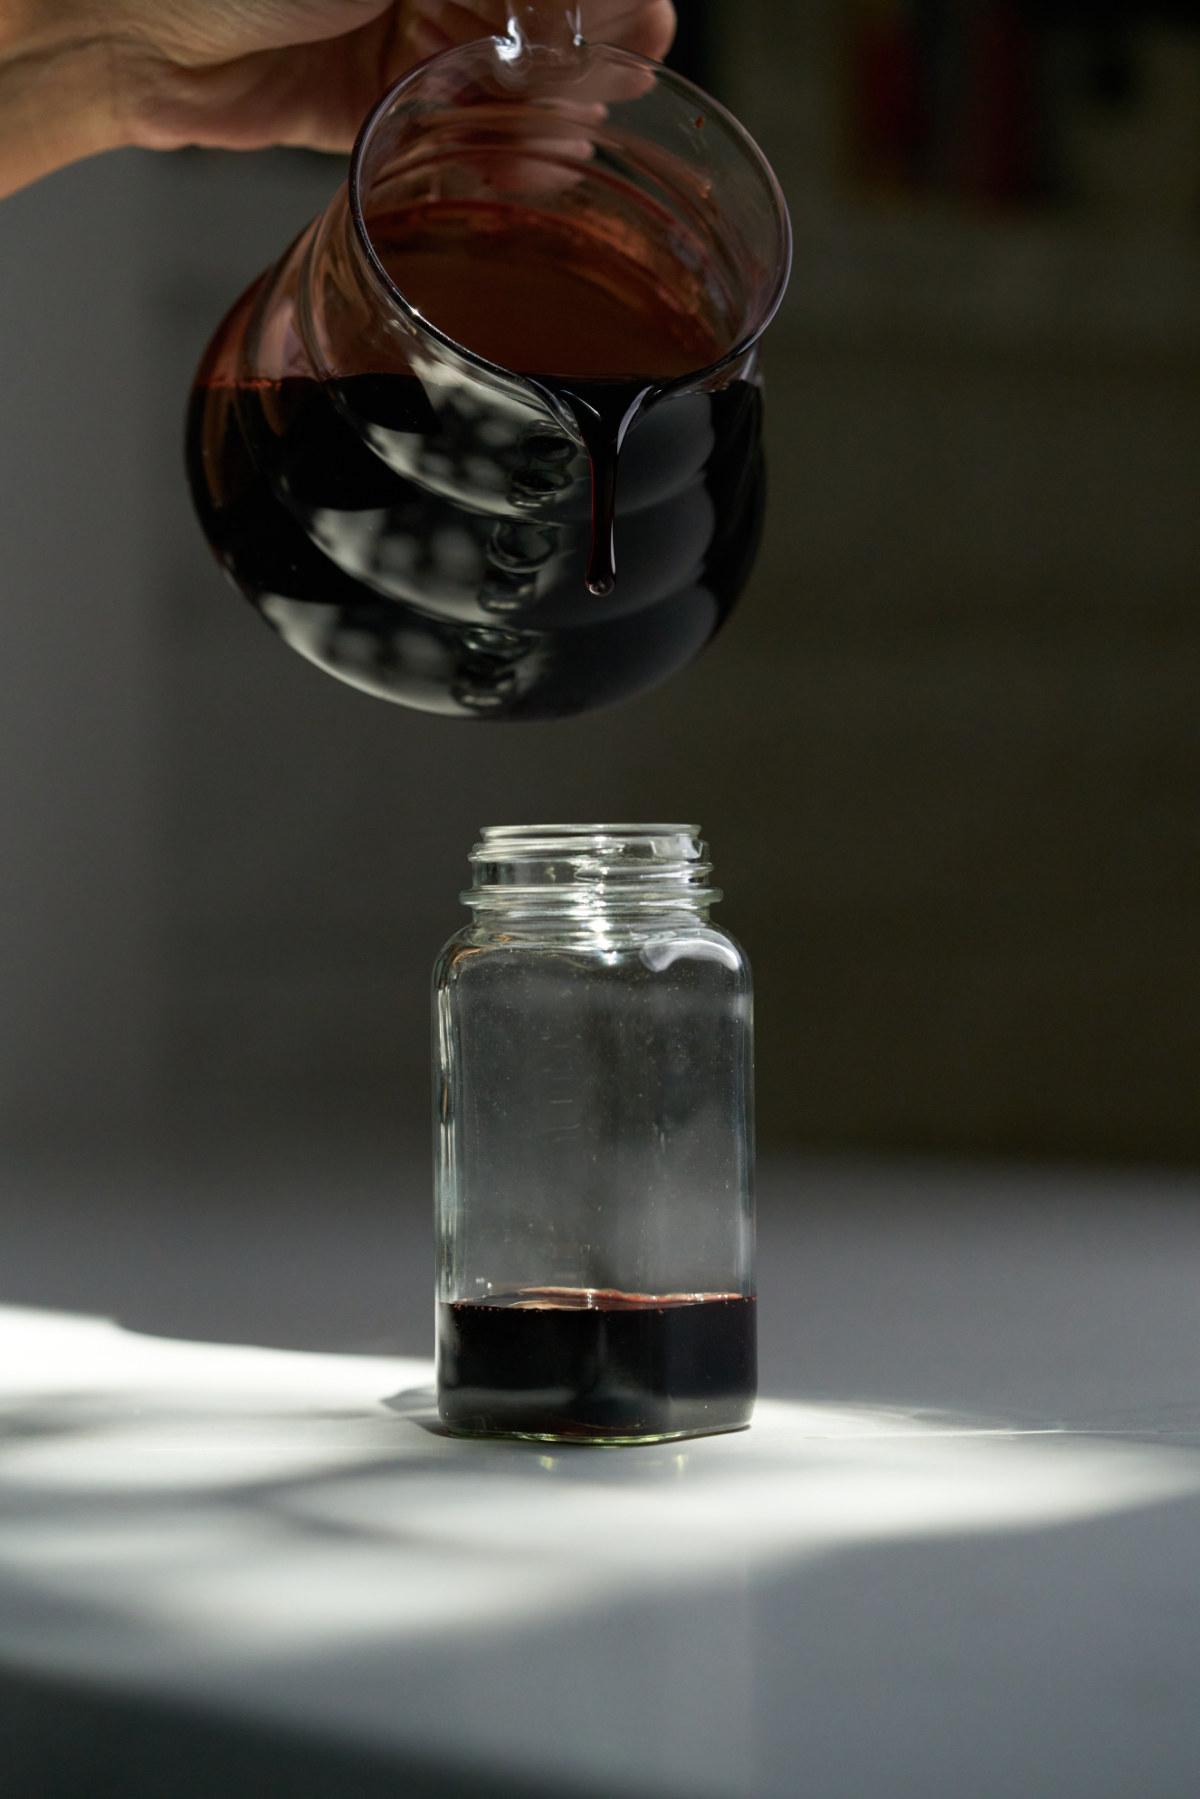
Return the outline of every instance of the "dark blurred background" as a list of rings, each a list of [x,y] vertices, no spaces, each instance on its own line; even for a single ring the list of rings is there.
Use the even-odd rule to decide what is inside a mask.
[[[423,1134],[428,1102],[427,977],[438,944],[458,926],[466,853],[482,822],[678,817],[702,822],[728,895],[721,917],[748,944],[758,975],[760,1123],[763,1146],[1181,1161],[1200,1156],[1200,854],[1194,816],[1200,781],[1200,7],[911,0],[683,0],[679,63],[724,97],[764,144],[792,205],[798,251],[790,294],[765,346],[772,500],[759,570],[727,632],[684,677],[628,707],[563,726],[467,727],[390,708],[328,680],[282,648],[220,578],[189,512],[179,448],[189,376],[228,303],[330,196],[341,165],[313,155],[123,154],[66,171],[0,206],[0,1114],[11,1142],[255,1132],[370,1142]]]

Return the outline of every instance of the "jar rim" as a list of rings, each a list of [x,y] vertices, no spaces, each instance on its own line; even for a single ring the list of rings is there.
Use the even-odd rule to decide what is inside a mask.
[[[619,824],[573,823],[572,824],[484,826],[469,858],[473,871],[473,888],[462,897],[471,906],[547,905],[594,908],[617,905],[706,907],[720,897],[719,890],[706,885],[712,868],[698,824]]]
[[[480,827],[481,840],[501,839],[514,841],[535,840],[550,837],[577,838],[594,836],[598,837],[699,836],[701,826],[690,822],[596,822],[592,823],[557,823],[487,826]]]

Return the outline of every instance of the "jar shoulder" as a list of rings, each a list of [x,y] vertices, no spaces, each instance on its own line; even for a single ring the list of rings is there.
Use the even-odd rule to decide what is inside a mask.
[[[502,979],[506,970],[517,976],[521,971],[560,965],[565,977],[571,970],[596,974],[684,977],[703,971],[713,976],[722,970],[731,985],[745,990],[751,983],[750,963],[743,947],[731,933],[706,918],[658,924],[640,923],[633,929],[611,928],[601,932],[523,929],[511,931],[476,925],[466,926],[448,940],[435,963],[434,982],[438,989],[478,978]]]

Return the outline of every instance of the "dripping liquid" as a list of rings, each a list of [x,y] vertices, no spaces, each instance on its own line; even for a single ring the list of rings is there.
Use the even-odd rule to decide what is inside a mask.
[[[451,1429],[464,1434],[496,1434],[597,1441],[632,1441],[738,1429],[750,1421],[756,1389],[755,1299],[728,1293],[650,1295],[571,1288],[528,1288],[438,1306],[438,1388],[440,1416]]]

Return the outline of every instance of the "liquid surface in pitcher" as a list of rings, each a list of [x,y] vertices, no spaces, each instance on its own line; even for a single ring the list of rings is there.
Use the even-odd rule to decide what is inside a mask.
[[[599,379],[651,384],[684,376],[717,360],[725,348],[710,323],[694,314],[639,261],[568,220],[518,204],[479,201],[422,203],[371,219],[372,246],[399,291],[433,325],[464,346],[500,366],[535,377]]]
[[[725,347],[704,320],[689,311],[638,262],[553,216],[505,203],[425,202],[372,221],[372,240],[383,265],[401,293],[437,328],[496,365],[537,379],[566,402],[580,429],[591,463],[591,540],[585,582],[592,593],[609,593],[616,575],[612,540],[620,438],[627,418],[654,387],[715,363]]]
[[[691,659],[723,621],[749,573],[762,521],[759,389],[739,379],[716,391],[655,395],[654,389],[716,362],[727,345],[609,233],[602,239],[554,214],[500,202],[428,203],[371,220],[372,246],[405,299],[451,340],[555,393],[574,415],[590,461],[590,503],[577,515],[559,505],[579,485],[578,450],[564,434],[535,429],[514,440],[459,421],[456,441],[415,376],[366,372],[326,382],[299,375],[276,381],[200,380],[192,398],[188,464],[197,506],[213,548],[236,583],[294,648],[353,685],[424,709],[475,718],[550,718],[609,703],[654,685]],[[379,434],[432,445],[448,472],[439,492],[377,453]],[[461,496],[466,482],[484,495],[478,504]]]

